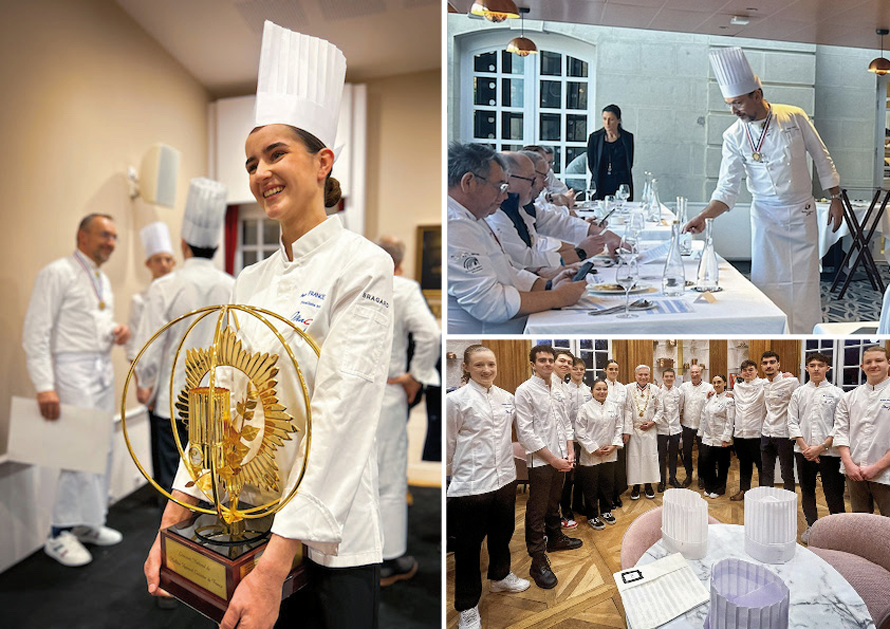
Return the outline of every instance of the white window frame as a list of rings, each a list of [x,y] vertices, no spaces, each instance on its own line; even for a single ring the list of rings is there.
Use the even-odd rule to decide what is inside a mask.
[[[593,358],[592,362],[594,367],[585,370],[584,382],[590,387],[597,378],[601,378],[605,379],[606,375],[604,369],[596,369],[596,355],[603,355],[606,360],[612,357],[612,352],[613,348],[611,339],[586,339],[546,338],[537,337],[533,341],[533,345],[548,345],[556,349],[568,349],[574,356],[583,358],[587,354],[593,354]],[[607,345],[607,350],[599,350],[595,348],[597,341],[605,341]],[[590,341],[593,347],[592,349],[581,349],[581,341]]]
[[[264,233],[263,226],[266,221],[276,223],[267,217],[258,204],[245,204],[239,206],[236,249],[234,259],[234,273],[236,277],[245,266],[243,255],[246,251],[257,252],[257,261],[262,260],[276,251],[279,247],[279,239],[272,243],[263,242]],[[244,225],[249,222],[256,223],[257,240],[251,243],[243,242]]]
[[[587,136],[597,128],[599,119],[594,108],[596,82],[595,84],[596,49],[593,45],[564,35],[541,33],[534,33],[534,39],[539,49],[562,54],[564,67],[568,56],[588,62],[588,77],[569,77],[565,75],[565,66],[560,76],[540,75],[540,55],[530,55],[524,58],[524,72],[520,74],[504,74],[499,63],[495,73],[490,76],[496,81],[496,104],[491,109],[495,115],[495,138],[474,138],[474,111],[479,107],[488,110],[486,106],[475,106],[473,93],[474,59],[477,54],[488,52],[500,52],[504,47],[506,33],[501,29],[478,33],[473,33],[461,36],[460,79],[458,83],[460,110],[460,127],[459,136],[462,142],[492,144],[499,150],[506,145],[540,144],[558,149],[560,160],[557,177],[564,180],[566,165],[566,148],[586,147],[587,137],[583,142],[565,141],[567,115],[578,115],[582,110],[559,108],[540,108],[539,85],[542,80],[561,81],[562,105],[566,101],[567,82],[586,81],[588,86],[587,119]],[[503,107],[499,105],[502,83],[504,78],[520,78],[524,79],[523,96],[524,107]],[[521,141],[502,140],[502,112],[523,112],[523,137]],[[541,113],[559,113],[561,119],[560,141],[540,140],[538,123]],[[589,181],[590,174],[585,169],[584,180]],[[580,173],[572,177],[581,178]]]
[[[802,379],[804,383],[809,382],[809,375],[806,371],[806,355],[815,351],[826,353],[825,349],[830,351],[831,369],[826,376],[828,380],[846,392],[852,390],[866,382],[866,376],[861,369],[863,348],[875,345],[883,346],[882,341],[864,338],[852,337],[841,339],[829,339],[811,338],[804,341],[800,359]],[[845,350],[852,347],[858,348],[858,360],[854,365],[845,363]],[[845,369],[856,373],[856,383],[845,385],[843,376]]]

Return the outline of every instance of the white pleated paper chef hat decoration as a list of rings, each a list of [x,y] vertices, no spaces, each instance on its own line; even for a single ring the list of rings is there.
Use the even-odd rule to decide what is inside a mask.
[[[724,98],[734,98],[762,88],[761,81],[754,73],[742,49],[738,47],[726,48],[711,50],[709,56],[712,67]]]
[[[140,235],[142,242],[146,261],[154,255],[158,253],[165,253],[174,254],[169,230],[167,226],[164,222],[158,221],[149,224],[140,231]]]
[[[264,24],[256,100],[255,125],[286,124],[311,133],[329,148],[334,149],[346,70],[346,58],[337,47],[325,40],[290,31],[267,20]]]
[[[218,246],[222,226],[225,218],[227,190],[223,184],[207,178],[195,178],[191,180],[188,195],[183,221],[181,238],[194,247],[211,248]]]

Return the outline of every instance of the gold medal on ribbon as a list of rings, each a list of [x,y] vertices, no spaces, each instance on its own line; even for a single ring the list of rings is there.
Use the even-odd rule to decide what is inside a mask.
[[[752,159],[755,161],[759,162],[762,160],[762,156],[760,152],[756,151],[752,153]]]
[[[100,301],[99,303],[99,307],[100,311],[105,309],[106,305],[104,301]]]

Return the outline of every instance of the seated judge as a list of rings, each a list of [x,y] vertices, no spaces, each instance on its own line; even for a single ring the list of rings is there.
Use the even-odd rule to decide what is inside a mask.
[[[629,201],[634,199],[632,172],[634,154],[634,145],[633,134],[623,129],[621,122],[621,110],[617,105],[611,104],[603,108],[602,115],[603,127],[589,135],[587,153],[588,165],[596,190],[595,199],[603,199],[608,195],[614,195],[621,184],[627,184],[631,187]]]

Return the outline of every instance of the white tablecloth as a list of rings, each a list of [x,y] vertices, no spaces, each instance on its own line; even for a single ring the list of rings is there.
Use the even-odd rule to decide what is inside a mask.
[[[872,629],[874,625],[865,603],[848,582],[828,563],[799,544],[793,559],[783,564],[762,564],[782,579],[790,591],[789,628],[818,628],[855,627],[865,629]],[[688,560],[693,570],[710,592],[710,577],[712,566],[724,558],[735,557],[754,563],[761,563],[744,552],[744,527],[740,525],[712,524],[708,526],[708,553],[702,560]],[[684,615],[663,626],[677,628],[702,627],[710,605],[706,603],[691,610]],[[670,554],[660,540],[642,556],[637,565],[645,565]]]
[[[617,335],[660,334],[785,334],[787,326],[787,316],[755,286],[721,257],[719,268],[719,283],[724,290],[714,294],[716,303],[705,302],[699,293],[688,288],[682,297],[665,298],[661,293],[661,282],[664,260],[641,266],[642,281],[657,287],[657,292],[631,296],[631,302],[640,298],[663,303],[663,310],[637,312],[637,318],[619,318],[616,314],[591,316],[587,312],[598,307],[624,304],[624,295],[586,297],[572,308],[532,314],[527,319],[525,334],[545,335],[558,334],[613,334]],[[699,259],[684,258],[686,279],[695,281]],[[614,283],[616,267],[604,268],[597,265],[601,282]],[[701,243],[697,241],[693,244],[700,248]],[[689,308],[692,312],[681,312]]]
[[[671,238],[671,225],[677,216],[662,203],[661,221],[656,222],[646,221],[643,230],[640,235],[640,240],[662,240]],[[615,212],[608,220],[607,228],[620,236],[624,235],[627,211],[621,213]],[[576,214],[582,218],[595,218],[595,212],[586,209],[576,209]],[[629,202],[624,205],[629,210],[642,210],[642,202]]]
[[[830,203],[816,202],[819,231],[819,254],[820,258],[826,255],[831,246],[845,236],[851,235],[846,220],[843,220],[840,227],[837,232],[832,232],[830,227],[827,225]],[[868,209],[868,203],[852,202],[853,211],[857,219],[861,224]],[[873,236],[872,242],[874,242],[881,232],[880,225]]]

